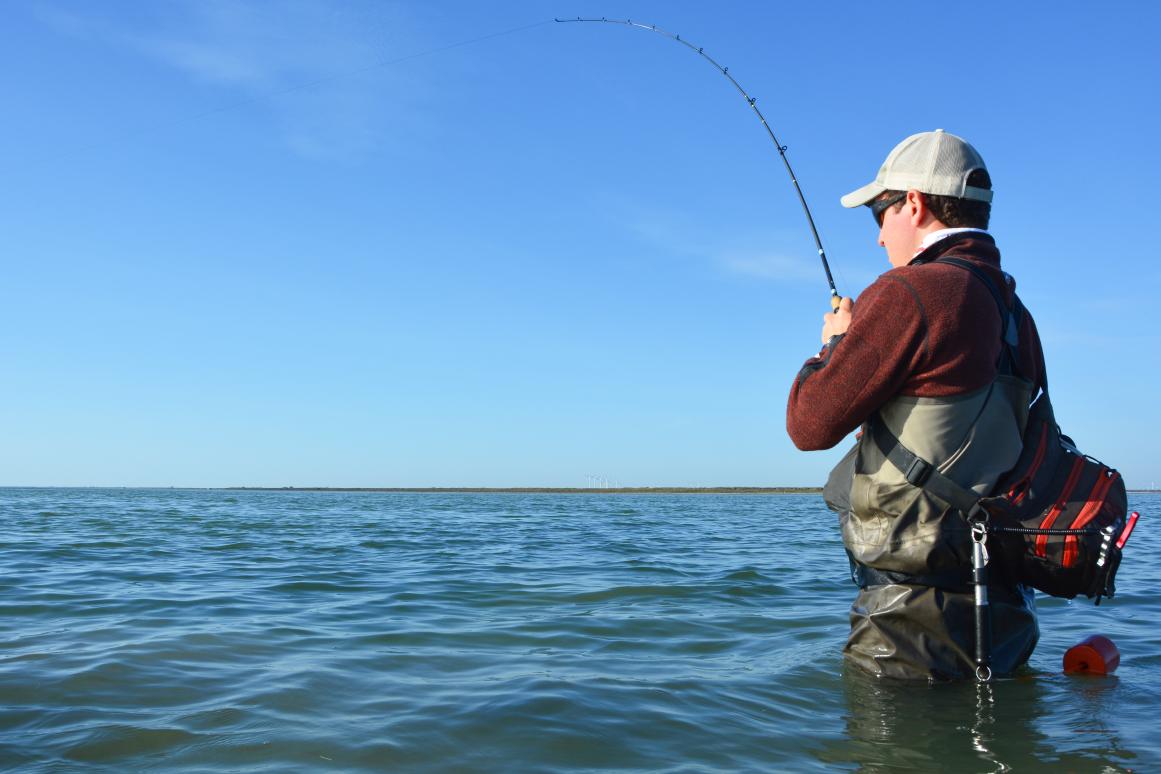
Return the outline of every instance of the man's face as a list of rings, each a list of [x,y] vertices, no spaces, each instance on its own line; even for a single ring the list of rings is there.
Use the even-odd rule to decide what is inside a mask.
[[[889,263],[895,268],[907,265],[915,254],[915,229],[912,223],[910,201],[910,194],[906,199],[887,208],[882,214],[878,243],[886,249]]]

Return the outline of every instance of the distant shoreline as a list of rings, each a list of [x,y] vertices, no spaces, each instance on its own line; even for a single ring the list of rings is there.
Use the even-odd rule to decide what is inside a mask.
[[[626,487],[594,488],[572,487],[296,487],[292,486],[270,487],[233,486],[219,488],[226,491],[299,492],[369,492],[392,493],[483,493],[512,494],[735,494],[758,495],[817,494],[823,493],[823,487],[759,487],[747,486],[725,487]],[[1159,489],[1127,489],[1130,494],[1150,494],[1161,493]]]
[[[240,486],[217,487],[211,486],[155,486],[93,485],[10,485],[0,485],[0,490],[17,489],[29,489],[184,490],[207,491],[316,492],[447,493],[580,494],[822,494],[822,487],[756,487],[748,486],[726,487],[620,487],[612,488],[550,487],[301,487],[292,486],[274,487]],[[1129,494],[1161,494],[1161,489],[1130,488],[1126,490]]]
[[[599,488],[531,487],[313,487],[239,487],[224,487],[228,491],[341,492],[427,493],[489,493],[512,494],[818,494],[822,492],[822,487],[633,487]]]

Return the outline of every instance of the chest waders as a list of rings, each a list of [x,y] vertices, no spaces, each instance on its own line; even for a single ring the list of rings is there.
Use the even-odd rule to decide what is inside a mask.
[[[882,422],[874,421],[873,426],[874,440],[893,465],[903,472],[908,482],[930,493],[962,514],[970,528],[971,542],[971,579],[974,601],[974,652],[975,676],[980,683],[991,680],[992,621],[988,595],[988,574],[989,554],[987,549],[988,513],[979,503],[982,493],[961,485],[937,468],[905,447],[898,437],[894,437]],[[1003,336],[998,378],[1012,377],[1016,369],[1019,325],[1019,306],[1015,313],[1009,309],[992,281],[970,262],[954,258],[941,258],[938,262],[951,264],[970,272],[986,286],[996,302],[1001,315]],[[1022,420],[1028,420],[1026,410]]]
[[[1004,341],[995,379],[980,391],[948,398],[895,397],[869,419],[859,443],[835,470],[825,492],[829,504],[840,512],[844,543],[852,562],[852,574],[862,590],[852,609],[852,632],[846,655],[874,673],[892,677],[940,679],[959,677],[968,663],[979,681],[989,680],[994,666],[993,633],[998,619],[1001,641],[998,669],[1005,673],[1027,660],[1038,636],[1032,599],[1000,573],[989,573],[988,516],[978,502],[1018,460],[1034,386],[1014,373],[1018,323],[1001,303]],[[937,260],[977,273],[971,262],[943,257]],[[848,487],[835,498],[838,481]],[[1001,594],[998,612],[991,592]]]

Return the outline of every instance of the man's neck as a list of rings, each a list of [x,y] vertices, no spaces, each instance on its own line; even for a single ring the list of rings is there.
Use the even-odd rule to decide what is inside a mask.
[[[922,238],[915,252],[917,254],[927,249],[937,242],[948,237],[958,234],[972,232],[987,234],[988,232],[984,229],[964,227],[951,228],[947,227],[940,223],[937,228],[927,231]]]

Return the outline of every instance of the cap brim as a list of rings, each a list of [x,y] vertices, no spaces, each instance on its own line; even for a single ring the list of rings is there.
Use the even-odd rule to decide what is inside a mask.
[[[853,208],[868,204],[868,203],[888,189],[878,182],[872,182],[842,197],[840,201],[843,207],[849,208]]]

